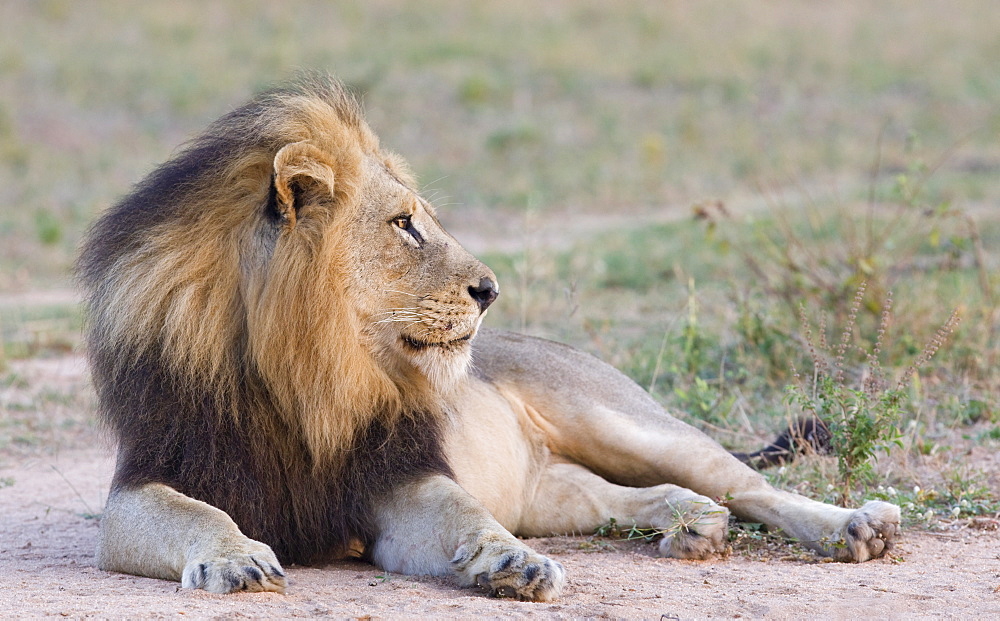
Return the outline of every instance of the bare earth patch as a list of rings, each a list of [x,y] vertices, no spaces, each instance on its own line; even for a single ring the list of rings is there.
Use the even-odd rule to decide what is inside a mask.
[[[365,562],[343,562],[320,568],[287,567],[291,585],[286,595],[260,594],[217,595],[182,589],[176,583],[104,572],[93,566],[99,515],[113,470],[113,453],[92,426],[81,424],[58,398],[36,416],[55,416],[43,429],[45,444],[30,450],[7,447],[0,452],[0,570],[5,588],[0,591],[0,613],[4,616],[134,617],[138,616],[251,617],[332,616],[346,618],[548,617],[555,618],[603,617],[626,618],[754,617],[789,618],[824,616],[843,618],[939,616],[961,618],[1000,616],[1000,531],[968,527],[943,533],[909,531],[894,558],[855,565],[819,562],[805,554],[734,554],[730,558],[696,562],[651,557],[652,545],[568,537],[532,540],[531,545],[564,563],[570,583],[557,603],[537,604],[491,599],[474,589],[458,589],[450,579],[387,575]],[[18,362],[10,369],[28,382],[4,388],[3,401],[31,401],[30,387],[44,374],[48,391],[87,391],[81,358]]]

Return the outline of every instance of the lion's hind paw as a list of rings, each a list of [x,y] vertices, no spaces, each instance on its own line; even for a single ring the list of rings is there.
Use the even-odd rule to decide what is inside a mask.
[[[673,524],[664,530],[664,535],[659,546],[659,555],[679,559],[702,560],[725,553],[727,542],[729,511],[705,497],[695,495],[688,499],[668,503],[672,511]]]
[[[285,575],[270,549],[261,544],[265,549],[249,553],[237,552],[214,558],[191,561],[184,568],[181,581],[184,588],[198,588],[215,593],[228,593],[240,591],[255,592],[267,591],[284,593],[287,583]]]
[[[835,550],[834,556],[837,560],[849,562],[861,562],[882,557],[892,549],[900,533],[900,509],[895,505],[880,501],[871,501],[852,513],[840,536],[845,545]]]

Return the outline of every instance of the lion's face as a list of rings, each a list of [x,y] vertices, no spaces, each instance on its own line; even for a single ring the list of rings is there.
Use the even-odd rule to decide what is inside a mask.
[[[368,156],[362,166],[362,185],[358,194],[357,215],[349,224],[348,235],[358,243],[351,244],[350,287],[347,292],[361,321],[363,333],[385,366],[404,373],[411,367],[418,370],[439,388],[446,386],[465,371],[470,358],[470,342],[498,291],[495,274],[462,247],[440,224],[431,205],[421,197],[387,163]]]
[[[248,298],[252,300],[248,324],[260,364],[268,377],[282,378],[291,360],[270,354],[278,349],[299,361],[309,350],[317,363],[336,365],[326,375],[359,375],[363,366],[397,386],[424,377],[436,389],[447,388],[466,371],[471,355],[470,342],[498,291],[495,275],[441,228],[431,205],[417,194],[401,160],[377,148],[362,149],[349,142],[350,148],[338,149],[336,144],[308,140],[285,145],[274,158],[271,202],[256,230],[260,232],[242,254],[260,257],[260,264],[246,266]],[[274,249],[262,255],[253,248],[270,246]],[[286,340],[291,332],[297,342]],[[277,279],[266,274],[285,274]]]

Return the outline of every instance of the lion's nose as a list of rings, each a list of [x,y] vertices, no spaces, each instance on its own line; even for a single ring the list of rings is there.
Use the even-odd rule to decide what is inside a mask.
[[[478,303],[481,312],[485,312],[488,307],[494,302],[499,293],[497,283],[487,277],[482,277],[477,286],[469,286],[468,290],[471,297]]]

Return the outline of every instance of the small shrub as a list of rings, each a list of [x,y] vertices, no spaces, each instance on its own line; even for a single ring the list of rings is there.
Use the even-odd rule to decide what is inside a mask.
[[[681,508],[673,505],[667,500],[667,505],[670,509],[673,520],[672,524],[666,528],[640,527],[633,521],[631,526],[625,526],[616,518],[610,517],[606,523],[596,528],[594,535],[630,541],[640,540],[650,542],[662,536],[672,535],[681,532],[692,532],[704,517],[720,514],[721,509],[709,509],[709,504],[695,501],[690,504],[704,505],[703,510],[686,512]]]
[[[804,413],[816,417],[825,423],[830,432],[831,452],[837,457],[840,501],[845,504],[856,484],[870,484],[874,473],[872,461],[879,451],[889,453],[893,446],[902,446],[899,422],[908,402],[907,388],[919,368],[926,364],[943,344],[958,322],[957,313],[953,313],[895,384],[888,381],[880,364],[880,354],[884,345],[892,315],[892,297],[889,293],[884,303],[876,339],[869,350],[854,344],[857,314],[863,302],[866,286],[862,282],[853,298],[840,342],[833,348],[826,342],[825,329],[820,328],[820,341],[816,342],[804,307],[800,307],[800,316],[807,346],[813,362],[813,375],[808,381],[794,371],[797,382],[787,388],[787,402]],[[861,353],[865,361],[859,387],[850,385],[847,379],[846,358],[852,351]]]

